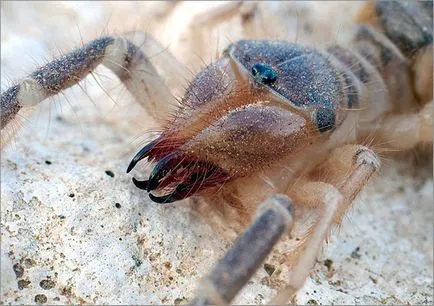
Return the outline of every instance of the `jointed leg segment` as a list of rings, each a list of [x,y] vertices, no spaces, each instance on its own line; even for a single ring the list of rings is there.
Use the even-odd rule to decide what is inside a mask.
[[[272,300],[272,304],[278,305],[287,303],[294,294],[302,287],[314,264],[319,251],[333,224],[338,224],[349,206],[360,191],[378,170],[380,165],[378,158],[372,151],[365,147],[357,145],[347,145],[333,151],[331,155],[318,170],[317,174],[323,171],[328,172],[329,176],[324,182],[307,180],[292,187],[288,192],[294,201],[294,209],[307,207],[317,212],[316,220],[312,228],[308,230],[304,242],[298,261],[292,270],[291,277],[287,286]],[[234,245],[226,254],[209,275],[204,278],[199,286],[197,295],[191,304],[228,304],[252,275],[270,252],[284,232],[293,228],[295,215],[292,206],[284,196],[275,196],[260,206],[258,216],[243,235],[238,238]]]
[[[358,145],[347,145],[333,151],[330,156],[321,167],[328,175],[326,182],[311,182],[299,187],[299,190],[297,186],[288,193],[295,195],[293,197],[298,206],[302,206],[304,201],[309,207],[317,203],[319,212],[317,222],[309,233],[310,236],[305,244],[305,248],[297,263],[292,270],[291,278],[287,287],[279,293],[277,297],[273,300],[273,304],[281,304],[285,303],[301,288],[305,281],[314,264],[320,248],[334,223],[339,223],[344,214],[354,199],[368,182],[379,168],[380,164],[378,157],[372,151],[365,147]],[[310,195],[307,191],[314,191]]]
[[[396,114],[398,115],[391,114],[386,117],[376,126],[370,128],[370,133],[374,133],[377,138],[387,143],[388,147],[404,150],[410,149],[421,143],[433,143],[433,108],[434,102],[432,101],[423,106],[421,110],[417,113],[409,114]]]
[[[330,229],[336,214],[343,202],[343,196],[336,188],[331,185],[319,182],[315,182],[306,184],[307,189],[313,189],[317,191],[317,193],[311,195],[317,204],[321,205],[320,210],[321,212],[316,223],[311,231],[312,235],[306,243],[298,262],[291,272],[291,277],[288,284],[275,298],[271,303],[278,305],[286,304],[291,297],[302,287],[310,272],[314,264],[319,251]]]
[[[100,64],[102,64],[110,69],[115,73],[138,102],[147,109],[149,113],[158,119],[162,119],[167,112],[169,103],[174,99],[164,80],[159,75],[147,56],[149,50],[162,49],[159,44],[146,35],[141,46],[133,44],[129,38],[106,36],[94,40],[75,50],[49,63],[35,71],[22,81],[1,93],[0,110],[0,118],[2,133],[13,120],[21,109],[37,105],[44,100],[80,82]],[[171,65],[176,71],[178,63],[173,57],[165,55]],[[142,36],[145,34],[137,33]]]
[[[198,289],[197,297],[192,301],[192,305],[208,305],[212,304],[223,305],[230,303],[237,293],[256,271],[282,235],[290,231],[293,224],[293,213],[292,204],[286,196],[282,195],[277,195],[265,201],[259,208],[257,216],[246,232],[238,238],[233,247],[227,252],[225,256],[215,267],[210,274],[202,280]]]

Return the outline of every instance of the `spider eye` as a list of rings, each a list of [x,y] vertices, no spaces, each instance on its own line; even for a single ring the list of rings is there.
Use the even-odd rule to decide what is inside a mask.
[[[335,113],[332,109],[324,108],[319,108],[316,113],[315,120],[316,120],[316,124],[320,132],[322,133],[334,128],[335,124]]]
[[[278,76],[277,75],[276,71],[270,66],[266,64],[262,63],[257,63],[253,65],[251,69],[253,76],[257,79],[262,83],[266,85],[270,85],[276,82]]]

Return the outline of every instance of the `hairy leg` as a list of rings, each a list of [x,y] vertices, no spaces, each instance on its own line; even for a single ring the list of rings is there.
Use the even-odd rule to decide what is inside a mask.
[[[92,41],[73,51],[68,53],[61,57],[52,61],[36,70],[25,78],[1,93],[0,108],[0,117],[2,140],[1,147],[3,148],[11,133],[11,127],[21,111],[36,105],[48,98],[57,94],[81,81],[99,65],[102,64],[112,70],[141,105],[155,118],[159,120],[164,119],[170,106],[174,102],[174,98],[165,81],[158,73],[156,69],[149,59],[149,55],[159,50],[164,58],[165,65],[162,69],[170,68],[176,71],[181,71],[182,69],[176,60],[166,51],[152,38],[144,34],[128,34],[128,38],[107,36],[101,37]],[[140,41],[140,44],[134,44],[133,40]]]
[[[265,39],[270,37],[274,37],[279,33],[285,33],[286,29],[280,17],[272,14],[268,9],[268,4],[259,2],[245,1],[230,1],[212,10],[208,10],[196,16],[190,26],[189,33],[193,43],[192,43],[197,54],[203,57],[207,50],[210,50],[208,37],[211,30],[228,21],[234,18],[238,18],[241,25],[241,32],[240,34],[243,39]],[[230,38],[233,33],[229,33],[221,32],[220,37]]]
[[[368,182],[379,168],[380,164],[376,155],[370,150],[365,147],[357,145],[347,145],[333,151],[330,157],[326,160],[317,173],[326,178],[322,173],[327,173],[328,180],[324,178],[325,182],[316,181],[304,182],[295,186],[288,192],[296,205],[294,209],[300,208],[304,205],[311,207],[317,207],[318,213],[318,217],[313,226],[306,231],[306,236],[298,248],[300,252],[295,265],[292,270],[288,286],[280,292],[272,302],[274,304],[284,304],[301,288],[313,267],[319,251],[333,224],[339,223],[341,219],[354,199]],[[293,253],[288,256],[292,257]]]
[[[225,21],[229,20],[234,17],[238,14],[240,9],[243,4],[241,1],[236,1],[232,2],[228,2],[224,4],[213,10],[209,10],[196,16],[190,26],[189,32],[196,53],[203,57],[207,49],[207,42],[206,38],[208,35],[210,30],[214,27]]]
[[[271,302],[275,304],[284,304],[300,289],[311,271],[323,243],[330,231],[333,224],[339,224],[346,211],[355,198],[380,167],[380,163],[375,153],[363,146],[357,145],[346,145],[333,151],[331,155],[311,174],[313,177],[308,176],[290,188],[288,193],[293,201],[294,210],[290,202],[285,201],[286,197],[276,196],[265,201],[259,208],[257,216],[245,232],[235,241],[234,245],[208,276],[203,279],[200,286],[196,297],[192,304],[228,304],[257,269],[265,257],[278,242],[278,238],[287,230],[291,230],[291,236],[295,233],[304,235],[296,249],[291,251],[285,259],[294,263],[288,286]],[[303,219],[306,209],[316,212],[312,225],[305,225]],[[319,182],[318,177],[324,178]]]
[[[369,133],[374,135],[379,140],[385,142],[388,147],[400,150],[406,150],[414,148],[417,145],[421,143],[433,143],[433,101],[431,101],[423,106],[423,108],[418,113],[404,114],[392,114],[387,116],[377,124],[368,127]]]
[[[419,101],[423,104],[432,100],[433,98],[433,45],[430,45],[417,53],[413,61],[412,69],[414,76],[414,87],[416,95]]]
[[[287,196],[277,194],[264,201],[258,208],[256,217],[245,232],[237,239],[232,247],[214,268],[201,282],[198,288],[196,297],[191,303],[191,305],[211,305],[209,304],[224,305],[229,304],[234,297],[256,271],[279,240],[281,236],[291,231],[293,223],[293,211],[292,204]]]

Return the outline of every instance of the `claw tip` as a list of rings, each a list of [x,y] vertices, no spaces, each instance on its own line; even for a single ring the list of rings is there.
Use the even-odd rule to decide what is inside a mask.
[[[137,163],[133,160],[134,161],[131,161],[126,171],[126,173],[128,173],[133,169],[136,164]]]
[[[135,186],[139,188],[139,189],[146,190],[148,187],[148,181],[140,181],[136,179],[133,176],[132,180]]]

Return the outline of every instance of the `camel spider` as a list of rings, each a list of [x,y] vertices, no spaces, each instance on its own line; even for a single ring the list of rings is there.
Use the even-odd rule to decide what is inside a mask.
[[[422,33],[422,42],[412,40],[412,33],[410,43],[416,43],[417,53],[396,42],[392,32],[387,38],[365,26],[357,33],[351,50],[358,50],[357,55],[335,45],[321,51],[284,42],[274,43],[245,40],[233,43],[222,58],[203,70],[190,85],[174,120],[165,126],[165,132],[139,153],[133,161],[129,170],[146,155],[159,161],[156,170],[146,184],[135,179],[135,185],[148,191],[171,191],[158,196],[151,193],[153,201],[164,203],[182,199],[196,193],[205,198],[205,202],[193,203],[200,212],[214,207],[224,216],[233,215],[238,231],[249,223],[258,204],[274,193],[286,193],[292,200],[294,208],[288,219],[283,213],[282,221],[295,220],[292,235],[306,238],[306,262],[300,261],[295,267],[295,276],[290,281],[293,288],[290,295],[300,287],[308,273],[319,248],[332,223],[339,223],[347,207],[380,166],[376,153],[364,146],[351,144],[372,135],[396,148],[409,149],[421,142],[432,142],[432,89],[423,85],[432,83],[431,65],[428,49],[432,41]],[[21,107],[30,106],[74,84],[101,63],[111,69],[144,107],[159,120],[165,105],[156,102],[174,99],[145,55],[159,44],[148,36],[139,44],[131,44],[140,34],[130,38],[105,36],[90,42],[79,50],[51,63],[31,74],[29,78],[11,87],[2,93],[2,128],[12,121]],[[380,25],[368,5],[362,17],[375,27]],[[176,61],[166,52],[160,62],[170,69],[177,67]],[[282,54],[299,59],[288,63],[296,66],[285,69],[280,67]],[[206,297],[214,302],[229,302],[230,298],[213,294]],[[256,177],[257,171],[264,171],[270,183],[265,185],[262,178]],[[407,69],[414,69],[415,77],[403,73]],[[421,14],[416,8],[410,7],[412,14]],[[317,226],[306,226],[318,219]],[[266,126],[265,136],[259,131]],[[407,67],[409,58],[415,61]],[[287,258],[297,263],[298,258]],[[247,151],[251,159],[244,158]],[[313,82],[319,88],[311,88]],[[308,77],[313,81],[306,83]],[[250,123],[259,122],[259,126]]]

